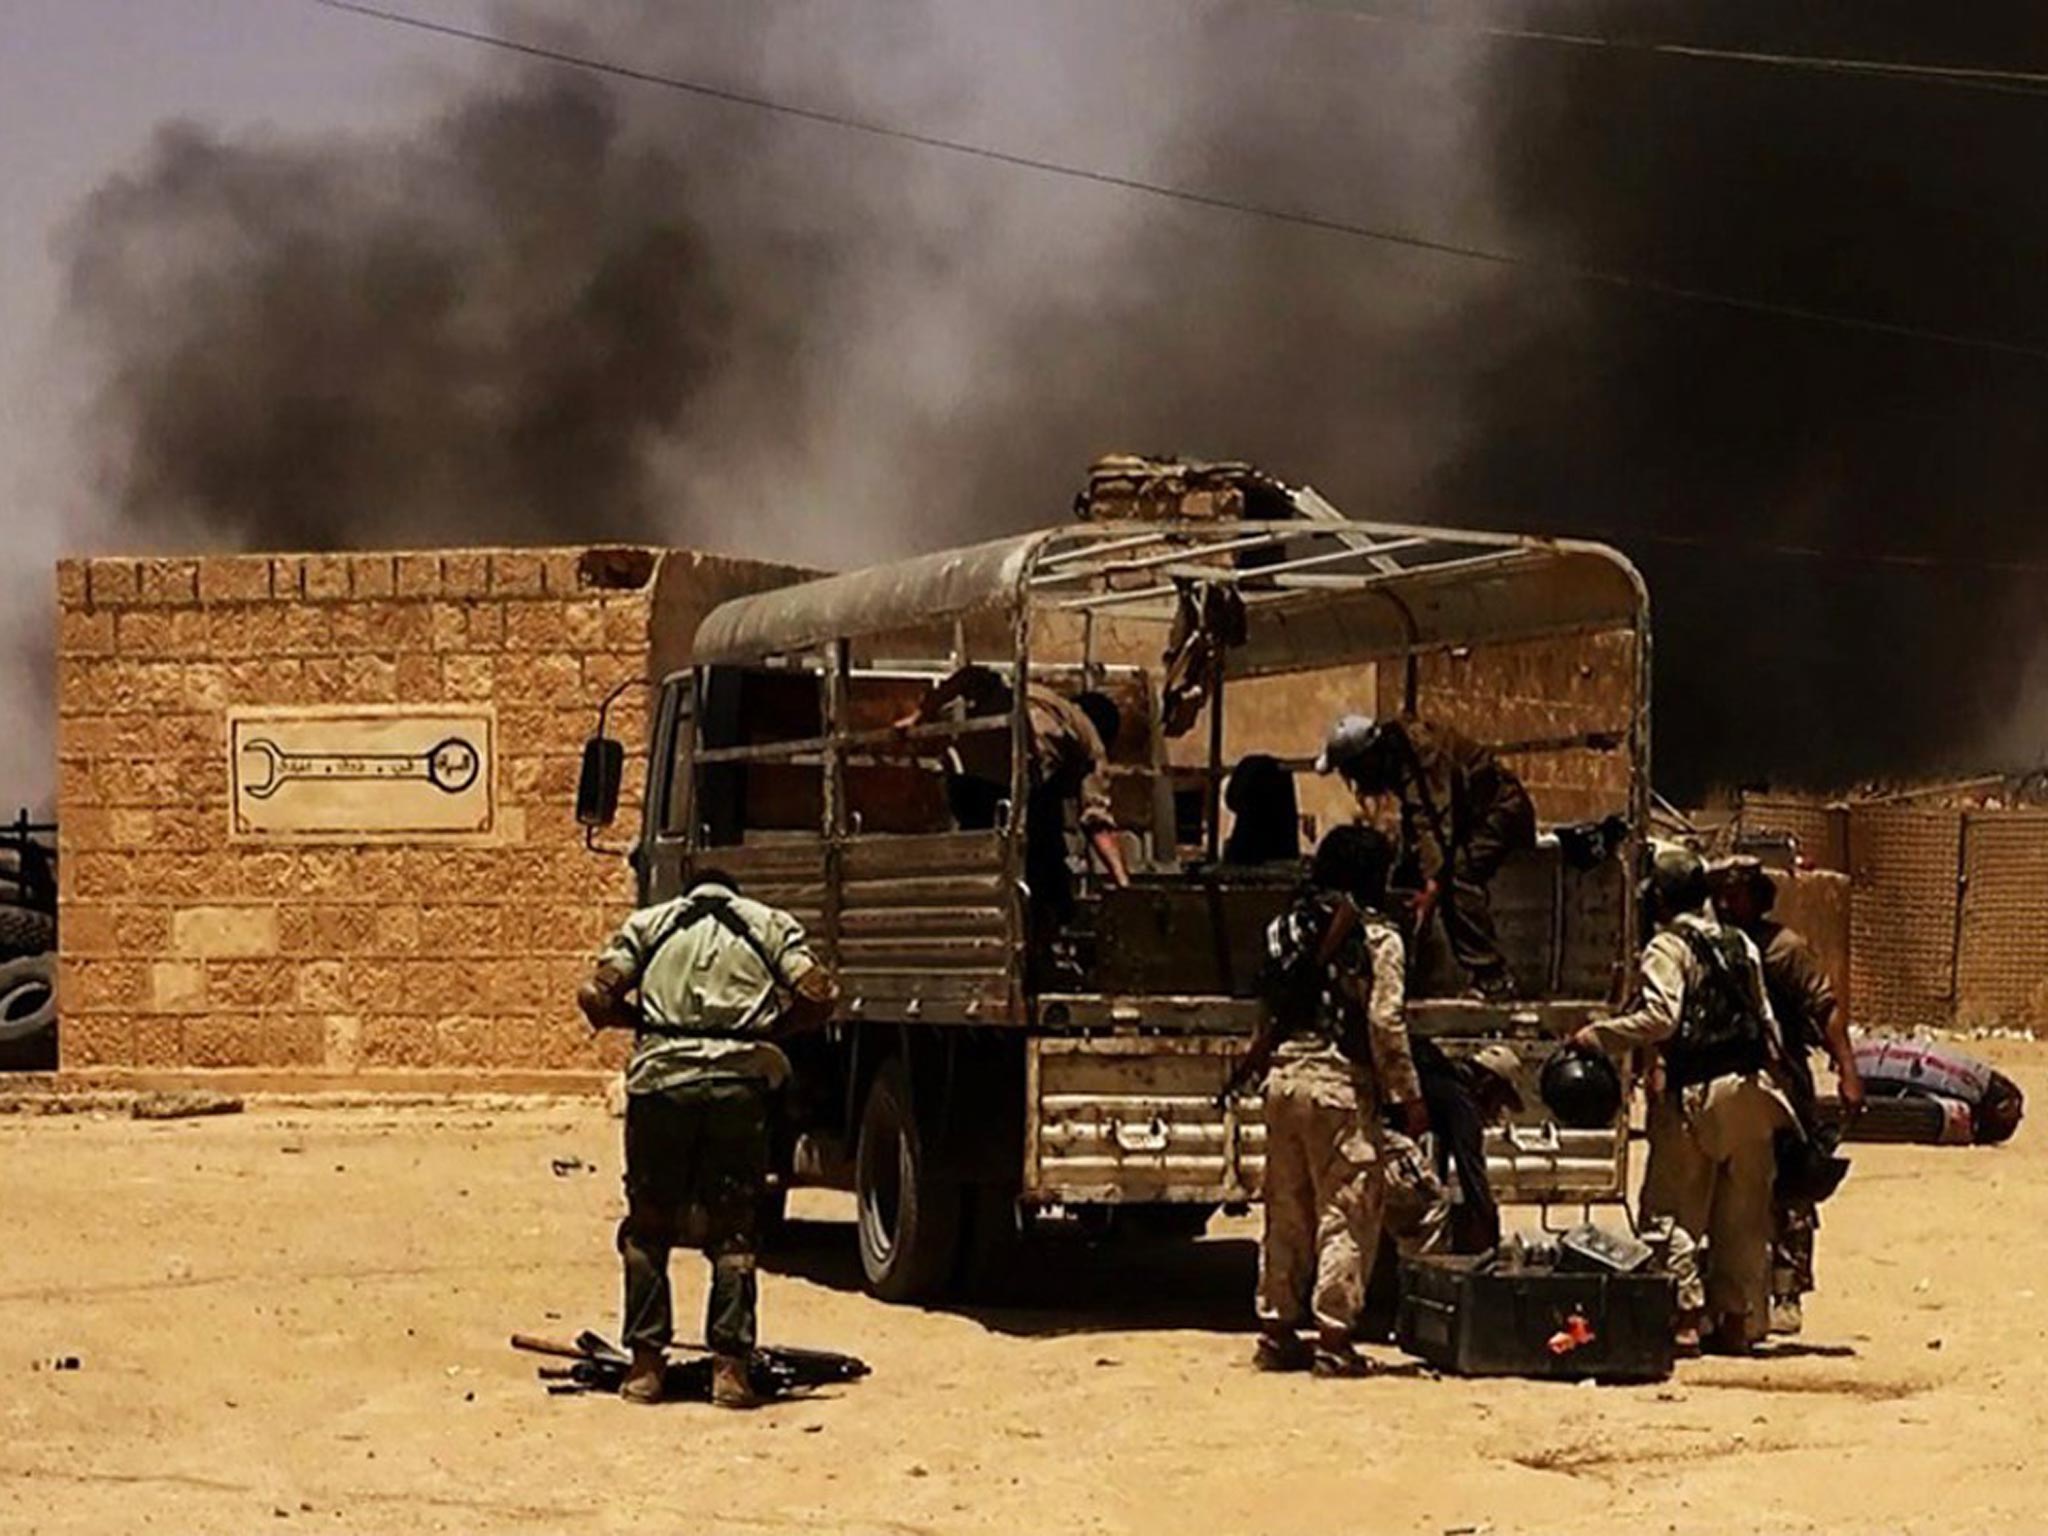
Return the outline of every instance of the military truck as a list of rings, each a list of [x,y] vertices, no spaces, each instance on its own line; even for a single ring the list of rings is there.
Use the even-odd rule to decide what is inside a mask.
[[[1098,466],[1070,524],[739,597],[707,615],[687,667],[659,679],[635,861],[644,902],[672,897],[699,866],[728,871],[749,894],[797,913],[842,977],[843,997],[829,1031],[796,1043],[776,1153],[784,1185],[830,1185],[856,1194],[860,1259],[871,1291],[890,1300],[928,1299],[1005,1269],[1035,1217],[1050,1210],[1192,1235],[1214,1211],[1258,1198],[1263,1144],[1257,1092],[1218,1097],[1262,1010],[1256,979],[1263,932],[1299,883],[1314,836],[1361,810],[1339,783],[1311,771],[1326,725],[1338,712],[1421,712],[1491,741],[1529,785],[1547,832],[1497,880],[1494,908],[1522,1000],[1506,1004],[1466,1000],[1425,941],[1417,943],[1411,1024],[1455,1053],[1491,1039],[1516,1039],[1529,1074],[1524,1119],[1495,1134],[1488,1155],[1503,1200],[1578,1203],[1619,1198],[1625,1178],[1626,1126],[1563,1131],[1546,1118],[1533,1078],[1562,1033],[1617,1001],[1631,968],[1636,922],[1628,860],[1648,821],[1648,628],[1645,587],[1622,555],[1593,543],[1346,520],[1318,496],[1246,468],[1114,460]],[[1075,901],[1049,904],[1027,889],[1028,682],[1109,693],[1124,717],[1107,771],[1131,884],[1111,887],[1068,824]],[[1226,783],[1249,754],[1273,758],[1298,838],[1254,865],[1232,862]],[[935,683],[972,664],[1007,684],[1007,709],[903,725]],[[615,817],[623,749],[600,733],[587,750],[578,813],[593,828]],[[961,762],[1002,763],[995,806],[962,825]]]

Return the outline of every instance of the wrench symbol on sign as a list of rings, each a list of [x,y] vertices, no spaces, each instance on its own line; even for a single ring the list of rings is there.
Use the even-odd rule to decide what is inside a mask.
[[[423,780],[449,795],[461,793],[477,779],[481,758],[472,743],[460,737],[449,737],[423,752],[325,754],[287,753],[268,737],[242,742],[240,753],[257,758],[263,777],[258,781],[244,781],[243,789],[253,799],[268,799],[285,783],[292,780],[411,781]]]

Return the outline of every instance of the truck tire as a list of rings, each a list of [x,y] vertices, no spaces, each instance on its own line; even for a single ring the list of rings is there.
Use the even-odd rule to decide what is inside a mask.
[[[12,959],[0,964],[0,1045],[11,1046],[22,1044],[54,1031],[56,1017],[54,959],[46,954]]]
[[[855,1163],[858,1245],[867,1288],[877,1298],[894,1302],[926,1301],[941,1296],[954,1275],[960,1235],[961,1190],[933,1168],[930,1151],[913,1115],[907,1068],[899,1056],[882,1064],[868,1090],[860,1124]]]
[[[51,914],[28,907],[11,905],[0,905],[0,960],[43,954],[53,949],[56,942],[56,922]]]

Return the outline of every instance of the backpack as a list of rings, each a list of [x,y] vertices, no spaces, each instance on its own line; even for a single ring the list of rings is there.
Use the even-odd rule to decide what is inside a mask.
[[[1673,1091],[1720,1076],[1760,1071],[1768,1060],[1768,1028],[1755,970],[1742,935],[1730,929],[1711,936],[1689,928],[1678,929],[1702,967],[1701,983],[1687,989],[1677,1032],[1666,1046],[1667,1082]]]

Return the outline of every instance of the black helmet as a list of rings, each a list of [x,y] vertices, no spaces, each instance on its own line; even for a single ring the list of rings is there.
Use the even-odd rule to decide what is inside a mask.
[[[1663,844],[1654,848],[1641,896],[1656,920],[1665,921],[1682,913],[1698,911],[1708,900],[1710,890],[1705,863],[1697,852],[1681,844]]]
[[[1563,1128],[1581,1130],[1607,1129],[1622,1109],[1622,1087],[1618,1071],[1605,1054],[1566,1045],[1551,1056],[1540,1072],[1539,1094],[1556,1121]]]

